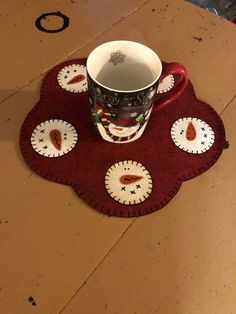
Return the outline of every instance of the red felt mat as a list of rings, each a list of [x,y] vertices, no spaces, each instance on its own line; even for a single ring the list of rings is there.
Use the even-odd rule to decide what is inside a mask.
[[[66,66],[77,64],[85,65],[87,59],[76,59],[62,63],[51,69],[42,82],[40,100],[27,116],[22,126],[20,137],[20,145],[23,156],[29,167],[39,175],[52,181],[72,186],[78,196],[95,209],[105,214],[125,217],[138,216],[153,212],[163,207],[173,198],[180,188],[183,181],[199,175],[208,169],[216,162],[223,150],[225,142],[225,133],[223,124],[219,116],[212,107],[196,98],[192,85],[190,81],[185,91],[175,102],[164,108],[152,113],[148,124],[141,138],[134,142],[125,144],[115,144],[104,141],[93,129],[91,118],[87,92],[71,92],[64,89],[58,84],[57,75]],[[200,152],[197,148],[189,149],[171,137],[172,132],[180,133],[184,131],[178,129],[182,121],[187,121],[190,128],[197,120],[205,133],[204,126],[210,133],[206,136],[212,136],[212,141]],[[194,134],[189,142],[191,147],[193,139],[198,135]],[[52,152],[48,152],[48,146],[52,147]],[[63,147],[63,141],[68,143]],[[53,152],[58,152],[53,158]],[[132,182],[124,182],[132,179]]]

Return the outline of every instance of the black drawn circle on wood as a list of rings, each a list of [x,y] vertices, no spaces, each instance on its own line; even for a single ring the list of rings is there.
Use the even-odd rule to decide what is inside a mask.
[[[45,13],[38,17],[35,22],[35,26],[41,31],[49,33],[55,33],[60,32],[67,28],[69,25],[69,18],[60,12],[58,11],[56,12]],[[61,27],[57,29],[47,29],[44,27],[43,27],[41,23],[42,19],[44,19],[49,16],[57,16],[63,19],[63,23],[62,27]]]

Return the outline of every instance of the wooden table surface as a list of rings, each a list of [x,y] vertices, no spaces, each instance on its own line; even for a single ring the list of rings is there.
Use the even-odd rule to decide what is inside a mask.
[[[150,313],[173,314],[236,314],[236,139],[235,135],[236,115],[236,29],[235,25],[200,8],[181,0],[128,0],[124,1],[94,0],[51,0],[45,1],[14,0],[0,2],[1,56],[0,94],[1,107],[0,122],[1,197],[0,214],[0,314],[52,314],[57,313],[70,314],[146,314]],[[127,39],[140,42],[151,47],[166,61],[177,61],[183,63],[187,68],[198,98],[210,104],[222,117],[230,145],[213,167],[202,175],[184,183],[177,195],[166,207],[150,215],[127,219],[105,216],[97,212],[80,200],[70,187],[50,182],[34,174],[25,163],[19,149],[19,131],[25,117],[38,100],[41,81],[45,73],[56,64],[66,59],[87,56],[92,49],[102,42],[117,39]],[[62,32],[51,34],[39,31],[35,26],[35,21],[42,13],[60,11],[71,19],[69,27]],[[61,22],[55,16],[43,20],[45,28],[59,27]]]

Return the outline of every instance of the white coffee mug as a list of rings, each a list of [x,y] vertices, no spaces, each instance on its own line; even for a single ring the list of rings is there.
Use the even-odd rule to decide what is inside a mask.
[[[183,79],[173,89],[172,93],[166,96],[159,103],[155,103],[155,108],[160,108],[170,103],[178,97],[186,87],[188,80],[187,72],[183,65],[176,63],[170,63],[164,66],[158,56],[153,50],[146,46],[137,42],[121,40],[104,43],[93,50],[90,54],[87,60],[87,70],[88,90],[89,100],[91,104],[91,108],[92,116],[96,130],[101,135],[104,140],[114,143],[128,143],[138,139],[143,133],[149,118],[152,111],[159,82],[169,75],[180,75]]]

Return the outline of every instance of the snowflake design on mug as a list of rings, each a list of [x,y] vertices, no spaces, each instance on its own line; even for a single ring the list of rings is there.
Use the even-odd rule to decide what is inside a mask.
[[[117,65],[119,63],[124,63],[126,55],[124,54],[119,50],[115,52],[113,52],[112,51],[111,56],[109,61],[115,65]]]

